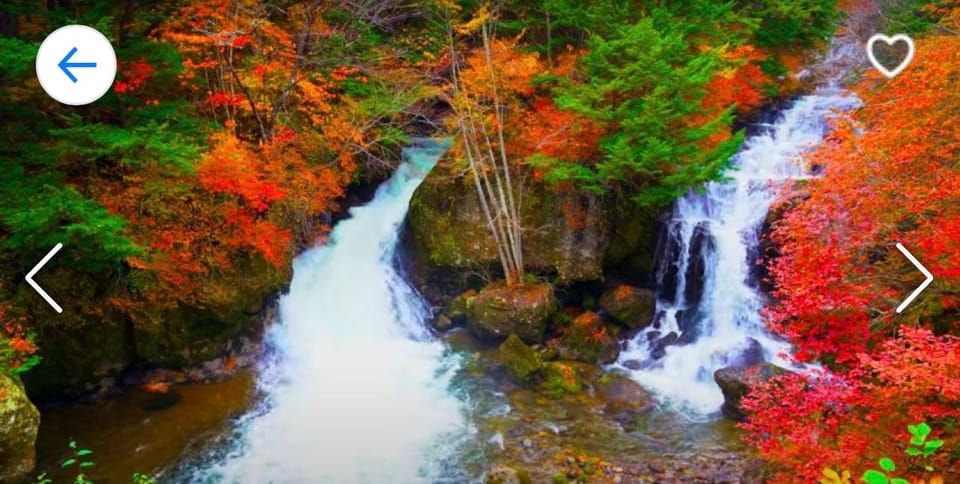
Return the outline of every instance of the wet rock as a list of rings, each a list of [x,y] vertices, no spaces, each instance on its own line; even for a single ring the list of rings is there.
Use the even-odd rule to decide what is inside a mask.
[[[680,344],[686,344],[696,341],[702,333],[705,327],[710,323],[707,319],[707,315],[699,309],[679,310],[676,315],[677,323],[680,330],[680,334],[683,338]]]
[[[740,367],[747,367],[761,364],[765,361],[764,350],[761,344],[755,338],[747,338],[746,342],[744,343],[739,352],[733,359],[731,366]]]
[[[619,355],[620,349],[619,344],[607,329],[599,315],[593,312],[585,312],[574,319],[566,329],[562,337],[554,341],[550,346],[555,348],[558,359],[579,361],[594,364],[606,364],[613,363]]]
[[[547,322],[557,309],[552,286],[548,284],[525,284],[509,287],[501,281],[488,286],[467,300],[466,307],[467,325],[471,332],[480,339],[501,341],[511,334],[515,334],[526,343],[532,344],[542,342]]]
[[[22,385],[18,379],[4,374],[0,374],[0,442],[0,482],[17,482],[29,476],[36,464],[36,453],[35,446],[40,420],[39,412],[26,396]]]
[[[450,300],[450,301],[447,305],[445,313],[455,326],[463,326],[466,322],[466,316],[468,301],[478,293],[472,289],[465,292]]]
[[[165,410],[176,405],[182,401],[182,395],[175,390],[167,389],[161,391],[149,391],[146,397],[140,402],[139,407],[145,411],[158,411]]]
[[[613,372],[604,375],[595,383],[594,388],[596,395],[604,400],[610,406],[622,409],[628,409],[634,411],[643,411],[648,409],[653,405],[654,399],[652,395],[636,382],[624,374]]]
[[[497,465],[485,473],[484,480],[485,484],[529,484],[532,482],[529,476],[525,471],[519,470],[503,465]]]
[[[448,316],[444,314],[440,314],[433,320],[432,327],[437,331],[442,332],[446,332],[454,327],[454,323]]]
[[[686,254],[682,239],[682,224],[678,221],[671,221],[659,231],[655,260],[659,261],[655,274],[660,299],[670,304],[677,304],[676,298],[679,270],[681,259]]]
[[[649,326],[652,322],[656,305],[656,297],[652,291],[625,284],[621,284],[600,296],[599,307],[615,321],[631,329],[639,329]]]
[[[512,375],[519,380],[525,382],[529,381],[539,372],[543,365],[537,352],[533,349],[525,344],[515,335],[511,334],[499,348],[499,356],[501,361]]]
[[[722,406],[722,411],[727,417],[739,421],[746,421],[746,415],[740,407],[740,403],[743,397],[749,392],[751,388],[776,376],[784,373],[788,370],[769,363],[762,363],[746,367],[725,367],[718,370],[714,373],[714,379],[719,386],[724,396],[724,402]]]
[[[685,275],[686,285],[684,289],[684,298],[687,305],[691,307],[698,306],[702,300],[706,281],[706,272],[710,258],[716,249],[716,243],[710,231],[708,223],[704,221],[697,224],[694,228],[690,243],[689,258]]]
[[[670,333],[651,342],[651,357],[655,359],[662,359],[666,354],[666,349],[671,345],[676,344],[679,339],[679,335],[675,332],[671,331]]]

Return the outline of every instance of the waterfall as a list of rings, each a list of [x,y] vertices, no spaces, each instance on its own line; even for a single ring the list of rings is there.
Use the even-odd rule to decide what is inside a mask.
[[[657,313],[653,325],[630,340],[618,363],[639,382],[659,395],[663,402],[695,418],[701,418],[717,411],[723,402],[723,396],[713,379],[714,370],[734,364],[746,364],[763,360],[786,366],[789,346],[766,332],[760,314],[765,301],[753,269],[759,256],[760,233],[769,209],[784,181],[808,176],[798,157],[822,141],[829,127],[829,121],[836,111],[847,111],[860,105],[859,98],[831,84],[797,100],[781,114],[779,119],[748,138],[741,150],[732,160],[734,167],[723,181],[709,183],[701,190],[691,192],[677,201],[661,235],[658,249],[657,288]]]
[[[262,370],[257,385],[265,397],[259,407],[240,420],[228,451],[191,474],[193,482],[261,483],[280,482],[381,483],[439,482],[450,472],[442,466],[467,430],[463,403],[450,392],[449,383],[460,364],[442,343],[433,339],[423,325],[428,311],[419,295],[396,270],[394,262],[398,233],[414,191],[444,151],[446,147],[424,139],[404,151],[404,161],[369,204],[351,209],[351,217],[336,224],[327,244],[310,250],[297,257],[289,293],[281,298],[279,323],[267,334],[274,355]]]

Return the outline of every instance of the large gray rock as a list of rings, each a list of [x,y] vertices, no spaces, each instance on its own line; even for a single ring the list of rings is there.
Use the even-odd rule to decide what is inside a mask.
[[[717,370],[714,374],[714,379],[719,386],[724,396],[724,401],[721,411],[728,417],[737,421],[745,421],[747,417],[740,405],[743,398],[753,387],[788,371],[785,369],[770,363],[762,363],[745,367],[727,367]]]
[[[656,215],[642,212],[632,202],[573,190],[558,190],[546,184],[529,180],[524,183],[522,195],[517,191],[524,232],[524,261],[527,269],[536,272],[556,273],[558,283],[598,280],[603,277],[605,267],[641,273],[650,271],[656,234]],[[445,162],[437,166],[415,192],[410,204],[407,240],[415,264],[425,273],[426,283],[437,284],[436,278],[450,277],[499,267],[498,253],[490,235],[472,180],[454,163]]]
[[[468,329],[476,336],[484,340],[502,341],[511,334],[515,334],[526,343],[533,344],[542,342],[547,323],[557,310],[557,304],[554,297],[553,287],[548,284],[522,284],[514,287],[498,282],[490,285],[466,300],[466,316]]]
[[[22,385],[17,378],[0,373],[0,482],[18,482],[27,478],[34,469],[36,462],[36,455],[35,446],[40,420],[39,412],[26,396]]]

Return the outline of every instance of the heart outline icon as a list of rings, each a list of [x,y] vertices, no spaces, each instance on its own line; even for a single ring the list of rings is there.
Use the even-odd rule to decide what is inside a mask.
[[[868,58],[873,66],[887,77],[892,79],[906,68],[913,59],[915,52],[914,44],[911,38],[905,34],[897,34],[891,37],[883,34],[874,34],[868,41],[866,45],[866,50]],[[907,54],[900,64],[892,70],[888,69],[879,62],[876,58],[873,51],[874,44],[879,41],[882,41],[888,45],[892,46],[901,41],[905,42],[908,47]]]

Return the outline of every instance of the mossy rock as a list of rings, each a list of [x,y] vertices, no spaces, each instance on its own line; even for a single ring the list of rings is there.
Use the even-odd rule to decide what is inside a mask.
[[[138,326],[134,329],[134,339],[136,352],[139,358],[155,366],[181,368],[197,364],[214,359],[222,354],[231,340],[240,334],[243,328],[243,322],[251,319],[238,313],[232,320],[222,320],[215,314],[209,311],[180,306],[178,309],[167,313],[165,318],[157,324]]]
[[[625,284],[621,284],[602,294],[599,304],[600,308],[613,319],[617,322],[631,329],[641,329],[651,324],[656,309],[656,296],[652,291]]]
[[[532,348],[524,343],[516,335],[511,334],[504,343],[499,346],[499,356],[501,361],[506,367],[511,374],[521,382],[530,382],[541,369],[543,365],[539,354]]]
[[[547,323],[557,310],[557,306],[552,286],[544,283],[509,286],[501,282],[491,284],[467,300],[466,316],[468,330],[482,340],[502,341],[512,334],[516,334],[520,339],[529,344],[534,344],[542,342]]]
[[[36,452],[35,447],[40,421],[40,413],[27,397],[22,384],[16,377],[0,374],[0,443],[0,482],[19,482],[26,479],[36,466]]]
[[[473,290],[469,290],[450,300],[446,307],[445,312],[446,316],[451,320],[452,324],[456,326],[465,324],[467,312],[467,308],[470,298],[476,296],[477,292]]]
[[[75,328],[41,327],[38,333],[37,342],[42,358],[41,364],[21,376],[31,398],[40,401],[65,395],[77,396],[111,390],[117,377],[134,361],[135,356],[130,339],[129,326],[109,319]]]
[[[634,411],[642,411],[650,408],[655,404],[653,395],[636,382],[624,374],[612,372],[605,374],[593,384],[595,394],[606,402],[608,406],[617,409],[626,409]]]
[[[497,465],[485,473],[484,484],[531,484],[532,480],[527,472],[521,469],[520,470],[504,465]]]
[[[572,320],[563,331],[563,336],[556,340],[549,346],[556,351],[557,357],[564,360],[571,360],[594,364],[609,364],[615,362],[620,353],[620,346],[597,313],[588,311],[583,313]]]
[[[558,284],[603,279],[604,267],[615,267],[640,255],[637,265],[649,269],[655,241],[656,216],[622,208],[631,202],[578,190],[559,190],[545,183],[532,182],[524,185],[522,195],[516,187],[515,199],[521,200],[520,217],[524,226],[533,229],[525,232],[523,243],[526,268],[534,272],[556,274]],[[446,159],[435,167],[413,195],[408,216],[409,243],[413,258],[428,267],[428,273],[441,274],[450,271],[482,271],[499,264],[499,257],[483,215],[481,206],[471,178],[462,176],[463,171],[457,160]],[[616,254],[609,253],[615,247]]]
[[[583,390],[582,376],[575,365],[558,361],[545,363],[542,371],[543,377],[540,387],[550,398],[560,398],[565,395],[572,395],[581,393]]]

